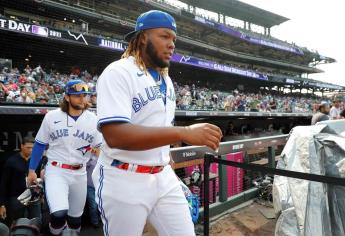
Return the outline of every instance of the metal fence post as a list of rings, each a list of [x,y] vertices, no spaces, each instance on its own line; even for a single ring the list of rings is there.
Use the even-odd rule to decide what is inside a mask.
[[[209,176],[210,166],[213,156],[212,154],[208,153],[205,154],[204,167],[204,236],[209,236]]]
[[[271,146],[272,147],[268,147],[268,163],[270,168],[275,168],[275,147]]]
[[[227,170],[227,166],[225,165],[218,164],[218,168],[219,184],[219,200],[220,202],[224,202],[227,201],[228,195],[228,185]],[[226,155],[222,155],[221,158],[222,160],[226,160]]]

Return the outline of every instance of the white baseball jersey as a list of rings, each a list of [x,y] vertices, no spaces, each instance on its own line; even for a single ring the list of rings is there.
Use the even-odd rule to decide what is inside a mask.
[[[114,122],[128,122],[136,125],[158,127],[163,127],[172,126],[175,111],[176,99],[172,82],[169,76],[164,77],[166,85],[166,103],[165,105],[159,87],[152,76],[148,73],[146,74],[136,65],[133,57],[128,57],[112,63],[106,68],[98,79],[97,88],[97,106],[98,128],[103,124]],[[170,159],[169,155],[170,145],[143,151],[130,151],[111,148],[104,142],[102,145],[102,155],[128,163],[152,166],[157,165],[164,165],[168,164]],[[117,137],[121,139],[127,137]]]
[[[330,111],[329,114],[330,114],[330,118],[331,120],[338,119],[336,118],[340,115],[341,111],[340,108],[335,108],[337,107],[333,106]]]
[[[61,111],[61,109],[55,109],[57,110],[50,111],[46,114],[39,130],[36,136],[35,141],[41,144],[49,145],[47,156],[49,161],[55,161],[66,164],[83,164],[84,166],[91,156],[91,148],[99,147],[102,142],[102,135],[98,131],[96,126],[97,118],[95,114],[86,110],[80,115],[76,121],[66,113]]]

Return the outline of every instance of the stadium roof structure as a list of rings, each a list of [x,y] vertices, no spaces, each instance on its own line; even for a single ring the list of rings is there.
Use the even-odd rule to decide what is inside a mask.
[[[280,24],[290,20],[290,19],[280,15],[271,12],[242,2],[237,0],[211,0],[213,1],[207,0],[179,0],[189,5],[195,6],[203,9],[219,13],[238,19],[256,24],[262,26],[269,28]]]

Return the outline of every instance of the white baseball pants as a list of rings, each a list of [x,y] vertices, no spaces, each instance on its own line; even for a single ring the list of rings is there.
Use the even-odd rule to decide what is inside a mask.
[[[58,167],[52,166],[49,162],[46,167],[45,176],[45,188],[47,200],[50,209],[50,213],[62,210],[68,210],[68,215],[72,217],[79,217],[82,215],[86,199],[87,189],[87,176],[85,170],[73,170],[63,169]]]
[[[195,232],[187,202],[178,180],[170,165],[166,166],[160,173],[153,174],[137,173],[119,169],[110,165],[110,160],[101,155],[95,168],[92,176],[96,191],[96,199],[102,218],[105,236],[127,235],[130,236],[141,236],[147,219],[152,224],[160,236],[194,236]]]

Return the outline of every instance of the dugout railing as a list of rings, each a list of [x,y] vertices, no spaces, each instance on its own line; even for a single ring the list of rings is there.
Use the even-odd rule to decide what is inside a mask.
[[[219,169],[223,169],[226,166],[230,166],[247,170],[256,171],[267,174],[284,176],[294,178],[341,186],[345,186],[345,179],[343,178],[321,175],[305,173],[293,171],[278,169],[275,168],[275,161],[272,151],[277,144],[281,144],[287,141],[288,135],[282,135],[280,136],[273,136],[265,138],[255,139],[248,139],[242,141],[244,148],[250,148],[254,146],[265,146],[269,145],[268,147],[271,152],[269,150],[268,156],[269,160],[269,165],[265,166],[249,163],[244,163],[233,161],[226,160],[224,157],[226,154],[233,151],[233,146],[238,145],[238,141],[232,142],[222,143],[221,148],[219,153],[206,152],[204,155],[204,189],[204,208],[203,214],[204,236],[209,236],[209,221],[210,215],[209,192],[209,181],[210,165],[213,163],[218,163]],[[224,185],[223,184],[221,178],[220,180],[220,186]],[[220,202],[222,199],[220,196]]]
[[[230,197],[228,195],[227,167],[226,169],[224,165],[218,165],[219,190],[218,201],[209,207],[209,184],[210,178],[209,171],[211,162],[215,162],[214,160],[209,158],[209,155],[214,156],[219,156],[222,160],[226,160],[227,154],[232,153],[254,151],[266,150],[266,156],[262,159],[268,167],[274,168],[277,157],[276,150],[284,146],[287,141],[288,135],[274,135],[276,136],[271,136],[256,138],[224,142],[221,143],[218,152],[212,152],[208,147],[193,146],[174,148],[171,149],[171,156],[175,163],[174,164],[175,169],[177,169],[200,164],[204,164],[204,170],[206,167],[208,172],[204,171],[202,190],[203,188],[203,194],[202,205],[205,206],[200,208],[201,215],[206,213],[208,217],[220,214],[225,211],[249,200],[257,197],[258,189],[254,187],[247,189],[242,192]],[[205,153],[208,153],[207,159],[205,157]],[[207,167],[205,161],[208,160]]]

